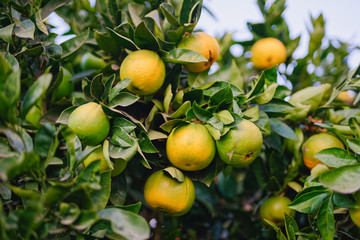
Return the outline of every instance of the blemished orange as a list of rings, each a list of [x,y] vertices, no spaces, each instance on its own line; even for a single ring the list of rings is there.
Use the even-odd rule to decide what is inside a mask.
[[[255,124],[248,120],[242,120],[236,127],[232,129],[223,136],[216,142],[217,150],[219,156],[221,160],[230,165],[234,167],[243,167],[247,166],[253,162],[259,154],[262,148],[263,138],[260,130]]]
[[[154,93],[160,89],[165,79],[166,70],[165,69],[165,65],[163,61],[158,54],[152,51],[148,50],[139,50],[133,52],[126,56],[120,67],[120,79],[123,80],[130,77],[131,81],[126,89],[135,94],[142,96],[149,95]]]
[[[195,171],[203,169],[209,165],[214,158],[216,151],[215,142],[205,126],[199,123],[192,122],[189,124],[182,125],[173,129],[169,136],[167,140],[166,146],[166,150],[167,156],[170,162],[176,167],[182,170],[191,171]]]
[[[287,57],[286,48],[284,44],[279,40],[275,38],[270,37],[268,38],[264,38],[257,41],[253,45],[250,50],[251,52],[251,56],[250,61],[253,62],[255,68],[259,69],[263,69],[270,68],[278,64],[285,62]]]
[[[189,211],[193,204],[195,199],[195,189],[193,183],[189,177],[185,176],[183,182],[179,182],[178,180],[173,178],[162,170],[159,170],[152,174],[147,180],[144,187],[144,197],[149,206],[160,211],[168,214],[174,216],[180,216],[185,214]]]
[[[260,216],[262,220],[266,220],[270,221],[279,226],[284,226],[284,220],[285,218],[284,213],[285,213],[293,217],[295,216],[295,211],[286,206],[291,203],[291,201],[288,197],[284,196],[271,196],[264,201],[260,208]]]
[[[186,64],[183,66],[191,72],[202,72],[211,67],[212,64],[218,59],[220,50],[219,45],[216,39],[208,34],[203,32],[197,32],[185,37],[178,45],[178,48],[183,48],[192,50],[199,53],[209,60],[206,62],[194,63],[190,64]]]
[[[321,161],[314,157],[314,155],[324,149],[337,147],[338,148],[344,149],[344,146],[342,142],[335,136],[331,134],[327,133],[320,133],[313,135],[306,140],[303,146],[302,151],[303,155],[303,159],[305,166],[311,169],[313,168],[320,163],[322,163]]]

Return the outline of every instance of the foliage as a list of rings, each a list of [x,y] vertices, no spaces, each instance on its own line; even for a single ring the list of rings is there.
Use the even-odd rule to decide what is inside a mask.
[[[201,73],[190,73],[181,65],[206,61],[203,55],[191,50],[177,48],[177,44],[195,29],[203,8],[202,0],[148,0],[117,0],[97,1],[93,8],[87,0],[6,0],[0,3],[0,228],[1,239],[85,239],[99,238],[122,239],[275,239],[360,239],[360,231],[349,219],[348,209],[357,207],[354,196],[360,189],[360,113],[357,107],[360,99],[360,67],[350,71],[345,60],[350,52],[347,42],[325,39],[324,16],[311,17],[309,48],[305,57],[294,60],[293,55],[299,44],[300,36],[292,40],[282,14],[286,9],[284,0],[277,0],[270,4],[257,0],[265,22],[247,23],[253,39],[241,42],[233,41],[231,32],[219,37],[220,55],[215,68]],[[194,121],[204,124],[214,139],[218,140],[243,119],[248,119],[258,126],[265,138],[260,155],[248,168],[233,168],[222,162],[217,155],[210,165],[203,170],[183,173],[194,181],[196,198],[191,211],[182,217],[171,217],[151,209],[144,200],[143,189],[146,178],[156,171],[170,166],[165,149],[166,139],[172,129],[186,122]],[[69,116],[77,107],[89,102],[98,102],[110,120],[111,130],[102,148],[106,161],[121,159],[128,162],[126,169],[122,174],[112,178],[110,172],[99,173],[100,161],[95,161],[84,168],[83,161],[100,146],[86,147],[67,125]],[[126,91],[131,79],[119,80],[119,71],[122,61],[131,52],[139,49],[147,49],[158,53],[166,64],[166,77],[162,88],[153,95],[141,97]],[[303,166],[301,148],[306,138],[320,131],[332,132],[345,144],[345,149],[324,149],[316,157],[331,169],[315,177]],[[249,51],[254,41],[265,37],[274,37],[282,41],[288,50],[286,63],[258,72],[249,61]],[[265,225],[259,218],[259,206],[271,195],[285,195],[292,199],[291,208],[297,211],[295,218],[285,214],[285,226],[280,228],[273,224]],[[70,27],[70,32],[76,36],[59,45],[54,42],[57,36],[45,20],[54,10]],[[63,80],[65,71],[69,71],[74,89],[70,96],[55,97],[55,92]],[[82,69],[81,56],[89,52],[107,62],[95,69]],[[351,89],[355,96],[351,105],[337,99],[339,92]],[[230,50],[235,44],[243,47],[243,54],[236,58]]]

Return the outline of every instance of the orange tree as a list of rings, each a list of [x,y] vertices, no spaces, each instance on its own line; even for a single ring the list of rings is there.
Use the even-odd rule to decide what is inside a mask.
[[[0,3],[0,230],[1,239],[236,239],[359,239],[358,199],[355,195],[360,190],[360,153],[359,68],[350,71],[345,60],[351,50],[346,43],[325,38],[323,15],[311,19],[309,47],[305,57],[298,59],[291,57],[299,44],[300,36],[292,40],[282,14],[286,9],[284,0],[277,0],[270,4],[258,0],[258,6],[265,20],[261,23],[247,23],[253,39],[242,42],[234,41],[230,32],[216,39],[196,28],[203,6],[202,0],[159,1],[127,0],[96,1],[94,8],[87,0],[5,0]],[[71,27],[68,33],[76,36],[59,45],[54,42],[56,35],[44,20],[54,11]],[[314,149],[319,145],[303,144],[311,136],[325,131],[341,141],[340,147]],[[278,39],[276,48],[282,49],[263,59],[265,65],[255,64],[254,42],[263,52],[272,47],[259,45],[264,38]],[[310,170],[303,163],[303,150],[309,148],[318,165]],[[238,44],[244,49],[241,56],[233,56],[229,48]],[[216,60],[217,67],[211,67]]]

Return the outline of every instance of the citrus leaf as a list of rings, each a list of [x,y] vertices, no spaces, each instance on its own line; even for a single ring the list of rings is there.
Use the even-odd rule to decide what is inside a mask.
[[[332,240],[334,239],[335,229],[335,221],[333,211],[333,204],[331,198],[327,198],[323,203],[319,209],[317,222],[321,235],[324,240]]]
[[[63,53],[61,58],[63,59],[71,55],[81,48],[84,43],[85,43],[89,36],[89,29],[88,29],[79,35],[64,42],[60,45],[62,47]]]
[[[118,33],[112,29],[110,28],[106,28],[110,31],[110,35],[122,46],[127,49],[132,50],[130,51],[135,51],[140,49],[132,40],[127,37],[124,36]]]
[[[331,192],[327,190],[323,191],[318,191],[314,191],[308,192],[295,199],[293,202],[288,205],[288,207],[300,212],[305,213],[312,213],[318,210],[318,209],[326,198],[331,194]]]
[[[175,48],[177,49],[172,50],[166,54],[163,58],[163,59],[165,62],[182,64],[186,64],[203,62],[207,62],[208,60],[204,56],[199,53],[189,49],[179,48]]]
[[[93,79],[90,84],[90,93],[93,98],[99,101],[101,100],[101,96],[103,95],[105,88],[104,84],[103,83],[103,73],[96,75]]]
[[[43,8],[41,14],[41,18],[44,19],[46,18],[53,12],[58,8],[66,4],[72,0],[50,0],[52,1],[48,1],[46,5]]]
[[[103,101],[107,99],[109,96],[110,91],[112,90],[112,86],[115,80],[115,74],[111,75],[106,81],[104,86],[104,90],[102,95],[101,98]]]
[[[347,142],[351,150],[357,154],[358,155],[360,155],[360,141],[356,139],[347,139]]]
[[[275,118],[270,118],[270,125],[272,130],[281,136],[285,138],[292,139],[290,140],[298,141],[298,139],[295,133],[290,127],[280,120]]]
[[[148,28],[145,24],[146,23],[142,21],[136,28],[134,38],[135,36],[135,43],[139,48],[143,49],[147,49],[155,51],[158,51],[160,48],[160,46],[155,36],[154,35]]]
[[[279,227],[271,221],[270,221],[266,219],[264,219],[265,222],[270,226],[271,226],[276,233],[276,239],[281,240],[286,240],[286,238],[282,232],[280,227]]]
[[[130,84],[131,80],[130,78],[125,78],[127,79],[124,79],[118,82],[115,86],[111,88],[109,97],[109,101],[112,101],[117,95],[120,91],[124,89]]]
[[[121,128],[126,131],[125,132],[129,133],[133,131],[136,127],[136,125],[129,121],[124,118],[122,118],[116,117],[118,118],[114,118],[112,123],[112,127],[114,128],[116,127]]]
[[[349,125],[352,130],[354,134],[357,138],[358,139],[360,139],[360,125],[356,118],[354,117],[353,117],[349,119]]]
[[[11,24],[7,26],[0,29],[0,38],[7,42],[11,44],[13,44],[13,40],[12,35],[15,24],[14,22],[13,24]]]
[[[138,139],[141,150],[145,153],[157,153],[159,152],[154,145],[153,145],[146,132],[142,131],[137,135]]]
[[[94,190],[90,192],[90,195],[93,201],[94,205],[97,210],[100,210],[105,208],[108,202],[110,196],[111,188],[111,171],[106,171],[108,172],[101,173],[100,176],[100,184],[101,188],[98,190]]]
[[[169,23],[171,24],[179,27],[180,26],[180,22],[178,20],[175,15],[175,10],[173,6],[169,4],[165,3],[162,3],[160,6],[160,8],[161,12],[162,12]]]
[[[123,205],[126,199],[126,196],[128,191],[127,182],[125,174],[121,174],[117,176],[112,178],[111,183],[111,190],[110,197],[109,199],[112,204],[116,206]]]
[[[135,239],[140,240],[144,240],[150,238],[150,229],[146,220],[142,217],[132,212],[123,210],[118,208],[107,208],[102,210],[98,212],[98,216],[100,219],[107,220],[111,222],[111,227],[113,232],[122,237],[122,239],[131,240]]]
[[[14,30],[14,34],[19,37],[22,38],[27,38],[34,39],[35,25],[30,19],[29,19],[22,21],[20,24],[15,26]]]
[[[170,105],[173,95],[172,91],[171,84],[169,84],[165,91],[164,96],[164,100],[163,104],[165,113],[168,113]]]
[[[297,224],[293,217],[289,215],[285,212],[284,211],[285,221],[285,227],[287,236],[289,240],[296,240],[296,233],[299,232],[299,229]]]
[[[182,116],[186,116],[185,115],[190,108],[191,110],[191,102],[189,101],[187,101],[183,103],[174,113],[167,117],[172,118],[178,118]]]
[[[142,151],[139,145],[138,144],[137,152],[140,154],[141,158],[140,160],[144,167],[149,168],[147,169],[151,169],[151,167],[146,157]]]
[[[160,128],[165,131],[169,133],[170,133],[173,128],[181,124],[186,123],[184,120],[178,119],[175,119],[168,121],[161,125]]]
[[[213,114],[209,111],[203,109],[198,105],[196,101],[194,101],[192,107],[192,109],[196,117],[197,118],[202,121],[205,122],[209,121],[213,116]]]
[[[314,155],[314,157],[318,159],[325,164],[330,167],[334,167],[335,168],[348,165],[353,165],[359,163],[356,159],[356,158],[350,155],[347,151],[340,148],[327,148],[329,149],[324,149]]]
[[[167,172],[170,176],[180,182],[180,183],[185,181],[185,177],[183,173],[181,171],[174,167],[168,167],[163,170],[163,171]]]
[[[131,159],[136,153],[138,149],[138,144],[136,140],[135,142],[132,146],[128,147],[121,147],[110,144],[109,149],[109,155],[111,158],[118,159],[122,159],[126,161],[130,161]]]
[[[328,171],[322,174],[319,178],[320,183],[321,183],[326,187],[340,193],[347,194],[354,192],[360,189],[360,164],[355,164],[357,165],[344,166]]]
[[[126,107],[133,104],[134,103],[139,100],[139,97],[127,92],[122,92],[120,93],[110,101],[108,106],[111,108],[114,108],[118,106]]]
[[[60,115],[56,121],[56,123],[59,123],[67,125],[68,121],[68,119],[70,115],[77,107],[78,106],[72,106],[68,108],[63,111]]]

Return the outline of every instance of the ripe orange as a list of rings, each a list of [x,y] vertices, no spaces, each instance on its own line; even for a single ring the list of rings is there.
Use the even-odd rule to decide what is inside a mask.
[[[183,48],[192,50],[201,54],[209,61],[204,62],[189,64],[184,64],[185,68],[192,72],[201,72],[207,69],[218,59],[220,50],[219,49],[219,45],[215,38],[203,32],[198,32],[185,37],[183,41],[178,44],[178,48]]]
[[[68,125],[74,132],[82,141],[86,145],[94,146],[99,144],[105,140],[108,135],[110,128],[110,124],[109,120],[106,115],[103,111],[101,105],[94,102],[91,102],[80,106],[73,111],[70,115],[68,121]]]
[[[287,205],[291,203],[291,201],[288,197],[282,196],[271,196],[264,201],[260,208],[260,216],[262,220],[266,220],[270,221],[279,226],[284,226],[284,220],[285,218],[284,213],[285,213],[293,217],[295,216],[295,211],[287,207]]]
[[[328,133],[320,133],[310,136],[305,142],[302,149],[303,157],[304,164],[310,169],[314,168],[317,164],[322,163],[321,161],[314,157],[314,155],[324,149],[336,147],[339,148],[344,149],[344,146],[340,140],[336,137],[335,136]]]
[[[145,184],[144,191],[144,197],[149,206],[160,211],[168,214],[174,216],[180,216],[185,214],[189,211],[193,204],[195,199],[195,189],[193,184],[190,178],[184,175],[184,181],[180,182],[176,179],[172,178],[167,172],[166,174],[164,170],[159,170],[152,174],[147,180]],[[182,174],[178,169],[178,171]]]
[[[270,37],[268,38],[264,38],[259,40],[255,42],[250,51],[252,55],[250,59],[252,61],[256,69],[264,69],[269,68],[281,63],[285,62],[287,57],[286,51],[286,47],[284,45],[281,41],[275,38]]]
[[[158,54],[152,51],[146,50],[139,50],[134,52],[133,52],[127,56],[122,63],[120,69],[120,79],[123,80],[126,78],[130,78],[131,82],[127,89],[131,92],[142,96],[145,95],[149,95],[154,93],[161,88],[165,78],[165,65],[163,61]]]
[[[201,124],[192,122],[192,123],[180,126],[172,130],[167,140],[166,146],[166,150],[167,156],[170,162],[176,167],[183,170],[190,171],[195,171],[200,170],[206,167],[211,163],[214,158],[216,150],[214,140],[206,128],[206,127]]]
[[[232,166],[237,167],[244,167],[252,163],[258,155],[260,153],[263,141],[262,135],[259,129],[255,124],[248,120],[242,120],[237,126],[237,127],[232,129],[228,132],[216,142],[218,154],[222,161]]]

